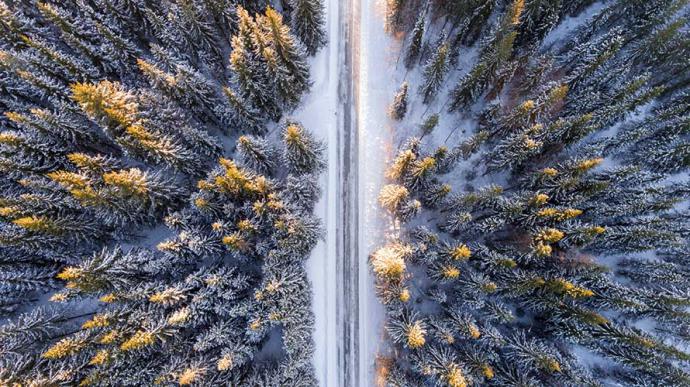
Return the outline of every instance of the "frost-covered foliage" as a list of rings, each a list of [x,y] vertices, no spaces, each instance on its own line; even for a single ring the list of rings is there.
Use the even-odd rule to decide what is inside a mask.
[[[407,82],[420,89],[419,103],[432,109],[422,127],[423,139],[408,138],[389,167],[378,201],[400,228],[390,240],[372,253],[370,260],[380,298],[386,307],[388,332],[396,355],[378,370],[391,386],[447,385],[452,386],[488,385],[507,386],[690,385],[690,354],[687,350],[690,328],[688,271],[690,128],[688,3],[681,0],[621,1],[463,0],[422,2],[388,1],[388,23],[392,31],[407,30],[403,65],[409,68],[426,61]],[[472,124],[464,139],[453,143],[426,137],[434,127],[453,127]],[[400,92],[392,105],[393,119],[406,116]],[[478,54],[474,62],[464,63],[458,59],[471,50]],[[569,31],[566,24],[578,21],[577,27]],[[410,15],[423,15],[410,24]],[[443,96],[445,82],[453,84]]]
[[[297,123],[282,123],[310,87],[307,57],[323,45],[323,7],[320,1],[295,2],[291,21],[283,21],[282,2],[194,0],[168,1],[72,0],[52,1],[0,2],[0,149],[0,386],[79,385],[313,385],[310,290],[303,263],[320,235],[320,223],[311,212],[320,194],[316,181],[323,164],[322,145]],[[261,137],[275,125],[294,135],[282,139]],[[300,27],[294,36],[290,25]]]

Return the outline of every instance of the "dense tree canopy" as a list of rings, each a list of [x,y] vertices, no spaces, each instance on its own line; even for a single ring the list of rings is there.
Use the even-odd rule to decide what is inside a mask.
[[[447,385],[457,387],[473,385],[527,386],[690,385],[688,342],[688,212],[688,84],[688,10],[686,1],[608,1],[602,2],[521,0],[499,1],[469,0],[464,1],[388,2],[388,19],[393,31],[407,31],[404,57],[410,88],[416,78],[423,103],[429,105],[421,126],[422,138],[407,138],[389,167],[378,201],[399,229],[369,257],[380,299],[385,305],[393,355],[379,370],[391,386]],[[399,121],[406,113],[406,83],[391,105],[392,116]],[[434,127],[469,125],[461,136],[433,136]],[[477,52],[476,60],[466,65],[456,59],[468,52]],[[416,23],[400,23],[407,15],[419,15]],[[577,28],[558,30],[565,22]],[[454,86],[442,87],[446,76]]]
[[[322,231],[312,211],[320,192],[315,182],[323,164],[322,144],[298,123],[284,121],[310,87],[306,53],[313,54],[324,44],[323,7],[319,1],[295,1],[291,26],[283,21],[281,2],[194,0],[168,1],[70,0],[38,2],[0,1],[0,110],[0,259],[0,386],[250,385],[314,385],[311,292],[303,264]],[[270,127],[285,130],[285,139],[263,137]]]

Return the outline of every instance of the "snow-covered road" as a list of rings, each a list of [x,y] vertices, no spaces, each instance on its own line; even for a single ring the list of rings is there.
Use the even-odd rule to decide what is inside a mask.
[[[315,211],[323,221],[326,233],[324,240],[318,244],[308,262],[308,273],[314,288],[315,340],[316,347],[314,362],[320,386],[370,386],[375,384],[375,358],[383,343],[383,311],[375,296],[373,279],[368,268],[367,258],[372,249],[385,238],[387,222],[382,217],[375,199],[383,181],[383,171],[393,149],[393,128],[386,114],[387,105],[396,89],[394,74],[397,57],[397,44],[384,31],[385,0],[326,0],[326,7],[329,43],[312,61],[312,90],[294,117],[327,143],[328,169],[321,178],[323,193]]]
[[[359,386],[372,386],[378,383],[375,373],[376,354],[385,353],[384,328],[384,311],[376,296],[373,277],[367,261],[369,254],[379,245],[385,241],[389,222],[384,218],[377,201],[378,194],[382,185],[385,167],[394,150],[394,129],[393,124],[387,114],[388,105],[397,89],[395,70],[398,53],[398,43],[387,34],[384,28],[385,0],[357,0],[360,4],[358,32],[360,39],[358,60],[356,64],[358,76],[355,97],[357,109],[359,140],[359,163],[358,167],[359,185],[359,255],[359,359]]]

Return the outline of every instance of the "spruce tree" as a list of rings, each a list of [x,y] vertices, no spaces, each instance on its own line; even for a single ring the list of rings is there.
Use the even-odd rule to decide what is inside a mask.
[[[399,30],[402,26],[403,11],[405,4],[405,0],[386,0],[386,11],[385,22],[386,28],[390,31],[395,32]]]
[[[407,49],[405,57],[405,66],[409,69],[415,65],[421,53],[422,49],[423,42],[425,30],[425,20],[426,16],[424,11],[418,17],[415,23],[414,28],[410,34],[410,40]]]
[[[264,131],[258,112],[255,108],[242,99],[235,91],[229,87],[225,87],[223,90],[224,94],[227,99],[229,107],[232,112],[231,123],[237,127],[239,131],[253,133],[263,133]]]
[[[326,44],[327,40],[325,29],[325,23],[324,6],[321,0],[290,0],[290,6],[292,7],[291,18],[292,29],[299,38],[309,54],[313,56],[319,49]]]
[[[389,108],[389,115],[394,119],[399,121],[403,119],[407,113],[408,101],[408,90],[409,86],[407,82],[403,82],[403,83],[398,91],[395,96],[394,99]]]
[[[260,173],[272,174],[272,172],[277,166],[276,152],[264,139],[247,136],[243,136],[238,139],[238,150],[247,166],[255,170]]]
[[[278,12],[269,7],[266,11],[266,15],[258,20],[270,38],[274,50],[280,65],[289,77],[286,83],[292,86],[282,96],[284,102],[288,108],[294,108],[296,102],[289,102],[299,100],[300,96],[309,89],[309,74],[308,67],[305,60],[304,49],[294,38],[290,33],[290,29],[283,24],[282,17]]]
[[[439,40],[439,42],[434,52],[427,62],[423,70],[423,80],[418,93],[423,96],[423,102],[426,104],[430,103],[436,96],[443,81],[448,71],[449,64],[448,59],[449,51],[450,47],[448,43],[445,39],[445,34]]]
[[[435,129],[439,122],[439,118],[440,118],[439,114],[433,114],[429,116],[423,121],[423,122],[420,127],[422,133],[422,137],[423,137],[432,133],[431,132]]]
[[[513,47],[517,36],[516,27],[519,26],[524,6],[524,0],[514,0],[502,17],[490,40],[482,47],[479,60],[469,73],[461,79],[451,93],[451,104],[449,110],[454,111],[477,99],[492,83],[496,81],[501,72],[508,68],[513,55]]]
[[[538,42],[542,40],[546,35],[558,22],[560,18],[563,5],[561,0],[527,0],[524,5],[524,9],[522,18],[523,20],[520,29],[518,40],[523,44]]]
[[[323,155],[324,151],[323,146],[318,140],[314,139],[312,134],[306,131],[298,123],[287,123],[283,132],[283,141],[285,145],[285,151],[283,156],[289,167],[291,172],[298,174],[311,173],[318,172],[324,168]]]
[[[244,98],[248,100],[268,117],[275,120],[279,117],[279,110],[277,97],[270,86],[272,81],[268,78],[266,66],[259,55],[263,48],[258,45],[260,36],[257,27],[252,19],[244,9],[238,7],[239,29],[238,34],[232,38],[232,53],[230,57],[230,66],[233,71],[237,82],[241,88]]]

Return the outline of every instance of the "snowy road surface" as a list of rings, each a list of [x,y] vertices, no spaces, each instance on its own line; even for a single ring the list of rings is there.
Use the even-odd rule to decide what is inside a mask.
[[[383,171],[392,151],[393,128],[386,114],[387,105],[397,87],[391,75],[395,70],[397,55],[396,44],[384,32],[385,0],[326,0],[326,7],[329,43],[312,61],[312,91],[294,117],[327,143],[328,169],[321,178],[323,193],[315,211],[323,221],[326,233],[324,240],[317,245],[308,263],[308,271],[314,289],[315,339],[316,348],[314,362],[320,386],[371,386],[375,384],[375,358],[383,342],[383,310],[375,296],[373,279],[368,268],[367,256],[385,238],[387,222],[381,217],[376,200],[383,178]]]
[[[385,240],[389,222],[384,218],[377,201],[378,194],[382,185],[385,167],[393,152],[393,140],[394,128],[387,114],[387,108],[398,86],[394,82],[395,66],[398,55],[396,45],[384,29],[385,0],[357,0],[360,5],[358,72],[356,100],[359,138],[359,163],[358,167],[359,185],[359,291],[359,380],[358,386],[373,386],[377,381],[375,377],[375,365],[376,355],[384,352],[384,330],[383,321],[384,311],[376,296],[373,276],[367,261],[370,253]]]

